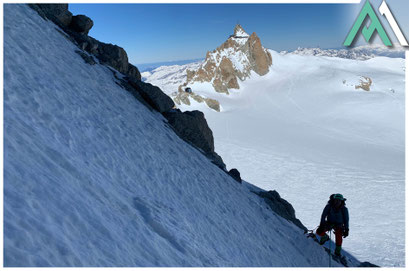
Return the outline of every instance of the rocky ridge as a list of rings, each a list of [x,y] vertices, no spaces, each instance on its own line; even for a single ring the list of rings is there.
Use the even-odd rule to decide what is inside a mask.
[[[241,25],[237,24],[234,29],[234,34],[229,37],[223,44],[213,51],[208,51],[205,59],[201,66],[196,70],[187,70],[187,81],[181,87],[187,86],[195,82],[210,82],[216,91],[228,94],[230,89],[239,89],[238,79],[242,81],[249,77],[252,71],[260,75],[265,75],[269,70],[269,68],[272,64],[272,58],[270,53],[262,45],[260,39],[254,31],[250,36],[245,32]]]

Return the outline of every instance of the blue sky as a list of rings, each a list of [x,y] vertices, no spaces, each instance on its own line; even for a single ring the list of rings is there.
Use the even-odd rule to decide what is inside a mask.
[[[204,58],[207,51],[214,49],[227,39],[232,32],[235,25],[238,21],[248,33],[256,32],[265,47],[279,51],[284,50],[293,50],[300,46],[305,47],[340,48],[360,9],[359,5],[343,4],[70,4],[69,9],[74,14],[85,14],[94,21],[94,26],[90,31],[89,35],[101,41],[116,44],[122,47],[127,51],[130,62],[134,64]],[[402,11],[402,4],[408,8],[407,0],[389,0],[388,4],[397,18],[402,28],[402,20],[407,17]],[[379,0],[373,0],[374,9],[377,9]],[[403,25],[408,25],[406,21]]]

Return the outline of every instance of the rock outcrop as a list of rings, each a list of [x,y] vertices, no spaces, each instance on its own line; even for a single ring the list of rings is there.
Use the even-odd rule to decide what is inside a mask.
[[[220,112],[220,104],[217,100],[205,97],[204,97],[193,92],[189,93],[185,91],[181,90],[172,95],[173,99],[176,104],[179,105],[183,104],[190,105],[190,97],[194,100],[199,103],[206,103],[207,106],[212,109],[218,112]]]
[[[89,31],[92,28],[93,22],[90,18],[84,15],[80,15],[72,16],[72,13],[68,11],[68,4],[29,4],[30,7],[37,11],[42,18],[53,21],[56,24],[68,34],[70,39],[81,49],[97,57],[101,63],[110,66],[133,79],[141,80],[141,76],[139,70],[134,66],[128,62],[128,57],[126,51],[122,48],[116,45],[101,42],[87,35]]]
[[[225,171],[225,165],[222,159],[214,150],[214,141],[213,134],[207,123],[205,118],[203,112],[195,110],[196,111],[190,111],[182,112],[178,109],[174,109],[163,114],[178,136],[187,142],[198,148],[204,152],[204,153],[211,161]]]
[[[139,80],[130,79],[128,82],[134,89],[138,91],[145,100],[151,106],[156,110],[161,113],[167,112],[173,108],[175,104],[171,98],[162,92],[160,88],[152,85],[148,83],[145,83]]]
[[[67,27],[71,24],[72,18],[72,14],[68,9],[68,4],[29,4],[30,7],[38,12],[38,13],[43,19],[47,20],[47,19],[52,21],[56,24],[61,27]]]
[[[191,111],[182,112],[177,109],[169,112],[164,113],[164,115],[175,130],[177,134],[202,150],[206,153],[214,152],[214,143],[213,134],[206,121],[203,112],[195,110]]]
[[[366,91],[370,91],[370,88],[372,84],[372,79],[369,77],[365,76],[361,76],[360,81],[358,85],[355,85],[355,89],[362,89]]]
[[[291,204],[287,201],[285,199],[281,198],[278,192],[274,190],[274,191],[263,192],[263,191],[256,193],[256,194],[262,198],[264,198],[265,201],[273,211],[282,217],[292,222],[297,226],[303,230],[307,230],[307,229],[295,215],[295,211]]]
[[[270,53],[262,45],[260,39],[256,33],[247,34],[240,25],[235,25],[234,34],[229,37],[223,44],[213,51],[206,54],[206,58],[201,66],[197,70],[193,71],[187,70],[187,80],[182,86],[187,86],[195,82],[211,82],[216,92],[229,93],[228,89],[239,89],[239,80],[243,81],[250,76],[252,71],[260,75],[265,75],[269,70],[269,68],[272,64],[272,58]]]
[[[89,30],[93,27],[93,21],[88,17],[84,15],[77,15],[72,17],[72,21],[71,22],[70,27],[79,33],[88,35]]]
[[[228,172],[231,177],[237,181],[237,182],[242,183],[242,178],[241,180],[240,172],[235,168],[232,169]]]

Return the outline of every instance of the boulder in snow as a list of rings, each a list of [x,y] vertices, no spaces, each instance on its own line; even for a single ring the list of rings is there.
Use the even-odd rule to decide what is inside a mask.
[[[238,182],[241,183],[242,181],[240,174],[240,173],[236,168],[232,168],[234,169],[231,169],[228,173],[230,176]]]
[[[98,50],[97,56],[100,61],[104,64],[108,65],[114,68],[120,72],[126,74],[128,70],[128,59],[126,51],[123,48],[116,45],[99,42],[97,52]]]
[[[93,25],[93,21],[88,17],[84,15],[75,15],[77,16],[73,16],[72,19],[70,26],[74,31],[81,33],[88,34],[89,30],[91,29]]]

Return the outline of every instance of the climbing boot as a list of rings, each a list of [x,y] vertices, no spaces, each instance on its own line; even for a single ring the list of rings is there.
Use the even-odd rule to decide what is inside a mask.
[[[341,251],[342,247],[340,246],[336,246],[334,254],[337,256],[341,256]]]
[[[329,240],[329,236],[326,234],[323,236],[322,236],[319,243],[321,244],[319,245],[322,245]]]

